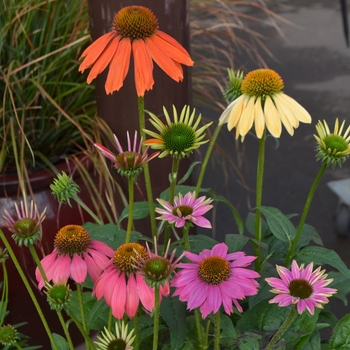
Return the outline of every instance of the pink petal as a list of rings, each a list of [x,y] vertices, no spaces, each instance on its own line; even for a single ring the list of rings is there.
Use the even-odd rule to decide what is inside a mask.
[[[151,312],[153,310],[154,306],[154,289],[147,285],[143,278],[143,276],[139,274],[136,274],[136,281],[140,300],[142,304],[146,309],[147,310]]]
[[[87,267],[86,263],[81,257],[79,254],[74,254],[72,259],[70,268],[72,277],[75,282],[80,284],[84,282],[86,278],[87,274]]]
[[[126,291],[126,304],[125,311],[128,316],[128,317],[133,318],[135,315],[138,309],[139,303],[139,298],[137,288],[137,286],[134,274],[130,274],[128,278],[127,286]]]

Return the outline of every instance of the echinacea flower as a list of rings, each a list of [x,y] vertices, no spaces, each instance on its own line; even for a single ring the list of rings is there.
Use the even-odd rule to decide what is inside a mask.
[[[337,163],[340,167],[344,161],[349,157],[350,153],[350,125],[346,130],[342,136],[345,123],[344,119],[339,129],[339,122],[337,117],[335,124],[333,134],[330,130],[326,121],[324,119],[323,124],[320,120],[316,126],[316,130],[318,135],[314,135],[315,138],[318,144],[317,151],[317,160],[321,159],[321,160],[328,165],[332,164],[334,167]]]
[[[135,338],[134,329],[132,329],[128,334],[128,325],[123,322],[118,320],[115,324],[115,334],[110,331],[104,326],[104,335],[101,331],[101,337],[97,336],[99,341],[95,343],[97,347],[97,350],[106,350],[115,349],[132,350],[133,348],[132,344]]]
[[[4,224],[11,233],[13,238],[19,246],[27,246],[35,244],[39,240],[41,239],[42,233],[41,227],[45,217],[46,207],[40,215],[36,205],[32,200],[31,202],[30,209],[26,207],[22,200],[21,202],[20,209],[15,203],[15,207],[17,218],[12,217],[6,209],[4,211],[5,215],[3,215],[5,220]]]
[[[178,264],[180,269],[177,273],[172,281],[171,286],[176,288],[174,296],[178,295],[181,301],[187,301],[187,309],[192,310],[199,307],[203,318],[206,318],[211,312],[216,313],[222,304],[227,315],[233,313],[233,303],[240,312],[244,311],[237,301],[242,300],[247,296],[251,296],[257,294],[258,282],[253,279],[260,277],[257,272],[246,268],[257,257],[253,256],[245,256],[245,252],[228,253],[228,246],[224,243],[219,243],[210,250],[205,248],[199,255],[186,251],[185,256],[191,262]]]
[[[12,325],[8,324],[9,325],[2,325],[0,329],[0,344],[7,346],[14,346],[20,338],[19,335],[18,331]]]
[[[293,260],[290,270],[283,266],[275,266],[280,277],[280,278],[271,277],[266,279],[267,283],[273,288],[270,292],[279,294],[269,301],[269,303],[278,303],[279,306],[284,307],[292,304],[296,304],[298,313],[301,314],[306,310],[308,310],[310,314],[314,315],[314,307],[323,308],[322,304],[328,303],[328,298],[338,291],[333,288],[326,288],[334,279],[326,279],[327,275],[323,269],[321,272],[321,267],[319,267],[313,272],[313,263],[311,263],[304,268],[304,263],[299,266],[295,260]]]
[[[141,173],[143,169],[143,165],[158,156],[159,152],[156,152],[148,156],[148,151],[149,147],[146,148],[142,154],[142,137],[140,140],[138,147],[137,146],[137,131],[135,131],[133,143],[131,143],[129,132],[127,132],[127,151],[123,151],[123,149],[116,135],[114,135],[114,139],[119,153],[117,156],[108,149],[102,145],[94,142],[94,146],[107,158],[111,160],[114,164],[114,166],[117,170],[122,176],[137,178],[137,176]]]
[[[92,240],[88,232],[81,225],[67,225],[59,230],[55,237],[54,244],[54,248],[53,252],[49,254],[40,261],[48,282],[52,280],[55,284],[66,283],[70,276],[75,282],[80,284],[84,282],[88,273],[94,283],[99,276],[101,271],[110,260],[114,252],[108,245],[100,241]],[[42,289],[46,282],[37,266],[35,273],[38,284],[38,288]]]
[[[197,198],[195,192],[187,192],[184,197],[179,192],[178,196],[175,196],[173,205],[166,201],[158,198],[157,200],[163,208],[156,208],[155,210],[158,214],[162,214],[157,219],[166,221],[171,224],[175,224],[175,227],[180,228],[184,226],[186,222],[190,222],[198,226],[206,228],[212,228],[210,221],[206,219],[203,215],[210,210],[214,206],[210,204],[212,201],[209,197],[207,200],[205,196]]]
[[[80,191],[79,185],[75,183],[75,182],[72,177],[68,175],[63,171],[62,173],[58,174],[56,178],[54,179],[52,184],[50,186],[51,191],[52,189],[52,194],[59,203],[66,203],[66,201],[69,206],[71,206],[70,201],[70,199],[77,198],[77,195]]]
[[[47,297],[47,300],[50,306],[51,310],[60,311],[63,309],[68,309],[69,305],[71,299],[72,293],[69,285],[65,283],[60,283],[52,285],[46,281],[45,286],[45,293]]]
[[[92,67],[87,79],[88,84],[109,66],[109,69],[105,85],[106,94],[109,94],[120,89],[128,72],[129,68],[131,53],[133,54],[136,91],[138,96],[144,96],[145,91],[152,89],[154,83],[153,74],[153,60],[168,75],[177,82],[183,81],[183,71],[181,65],[192,66],[193,62],[188,53],[175,39],[162,31],[158,30],[158,21],[154,14],[148,9],[142,6],[129,6],[121,9],[114,18],[111,31],[103,35],[94,42],[83,52],[81,56],[85,60],[80,64],[79,71],[83,72],[86,68]]]
[[[113,257],[107,265],[96,282],[93,289],[93,293],[99,301],[103,296],[107,305],[111,307],[113,316],[118,319],[122,319],[125,313],[130,318],[134,317],[138,309],[140,301],[144,308],[151,312],[154,307],[154,288],[147,285],[142,275],[135,266],[137,261],[140,261],[141,257],[146,260],[148,256],[146,248],[137,243],[125,243],[116,250]],[[169,284],[159,290],[164,295],[169,295]]]
[[[168,242],[165,252],[163,256],[158,256],[158,246],[156,241],[156,237],[154,237],[154,243],[155,251],[156,252],[152,253],[147,242],[146,242],[148,257],[146,258],[140,256],[140,260],[135,260],[135,265],[139,270],[139,271],[144,277],[146,283],[152,287],[160,286],[164,286],[171,281],[172,276],[180,261],[184,255],[184,253],[175,259],[176,249],[174,249],[169,258],[167,257],[169,252],[170,246],[170,239]]]
[[[279,138],[282,132],[282,123],[289,134],[293,136],[295,128],[299,127],[299,122],[307,123],[311,123],[311,116],[300,104],[283,92],[284,84],[282,79],[274,70],[262,68],[252,71],[247,74],[243,80],[241,87],[242,95],[229,104],[220,117],[219,121],[219,125],[227,123],[229,131],[236,126],[236,140],[241,135],[242,141],[254,124],[257,138],[262,138],[266,127],[273,137]]]
[[[201,114],[195,121],[195,108],[190,115],[190,106],[184,106],[179,117],[175,107],[173,104],[173,111],[174,121],[172,122],[166,109],[163,107],[164,115],[166,119],[166,125],[155,115],[149,112],[151,118],[150,121],[158,131],[159,133],[144,129],[144,132],[155,138],[146,140],[144,144],[149,146],[153,149],[157,149],[163,151],[158,158],[162,158],[170,154],[174,157],[182,158],[189,155],[193,150],[198,148],[203,144],[209,141],[207,140],[202,141],[205,136],[204,131],[213,123],[211,122],[197,129],[201,119]]]

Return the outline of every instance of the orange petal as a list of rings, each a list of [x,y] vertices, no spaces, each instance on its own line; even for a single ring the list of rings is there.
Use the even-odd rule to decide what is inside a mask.
[[[164,144],[164,141],[159,139],[150,139],[143,142],[144,145],[159,144]]]
[[[158,35],[168,42],[181,51],[186,55],[189,56],[189,54],[185,48],[175,39],[171,36],[164,32],[159,30],[157,30],[156,33]]]
[[[134,58],[134,69],[136,90],[138,96],[144,96],[145,91],[152,89],[154,83],[153,74],[153,63],[150,55],[143,40],[134,40],[132,43],[132,50]]]
[[[105,34],[100,37],[87,47],[80,57],[79,59],[80,59],[86,56],[86,57],[79,67],[79,71],[83,72],[86,68],[90,67],[97,59],[103,51],[110,41],[115,34],[114,32],[110,32]]]
[[[123,83],[129,69],[130,60],[131,52],[131,42],[129,38],[126,38],[119,41],[118,49],[115,53],[110,63],[109,70],[106,81],[105,86],[106,93],[109,94],[114,91],[118,91],[123,85]]]
[[[87,78],[87,84],[91,83],[91,81],[97,77],[97,75],[104,71],[104,70],[110,62],[118,48],[118,44],[120,39],[119,37],[114,37],[110,42],[108,45],[98,58],[94,64]]]
[[[173,60],[188,66],[192,66],[194,63],[190,57],[187,52],[185,53],[181,50],[178,48],[181,46],[174,38],[172,42],[167,41],[163,38],[164,37],[159,35],[159,31],[157,31],[155,35],[152,36],[153,41],[155,45],[167,55],[173,59]],[[173,44],[174,40],[177,44],[175,45]]]
[[[151,56],[161,69],[173,79],[178,82],[182,80],[183,78],[183,72],[180,64],[175,64],[175,61],[172,59],[161,50],[159,48],[154,42],[154,35],[153,37],[146,39],[146,46]]]

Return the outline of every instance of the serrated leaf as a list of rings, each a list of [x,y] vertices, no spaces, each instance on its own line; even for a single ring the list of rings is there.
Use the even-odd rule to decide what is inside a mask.
[[[343,350],[350,349],[350,315],[348,314],[343,317],[338,323],[335,327],[329,343],[329,350]]]
[[[133,220],[139,220],[148,217],[150,214],[150,208],[148,202],[144,201],[142,202],[134,202],[133,213],[133,217],[132,215]],[[128,218],[129,214],[129,205],[127,205],[123,210],[118,220],[117,224],[119,224],[123,219]]]
[[[346,277],[350,278],[350,271],[340,257],[335,251],[322,247],[314,246],[310,246],[302,249],[296,255],[296,260],[299,262],[309,263],[312,262],[316,265],[322,265],[327,264],[332,266],[339,270]]]
[[[257,208],[265,217],[268,225],[272,233],[278,238],[282,241],[287,242],[291,242],[295,235],[295,229],[293,225],[287,217],[281,212],[277,208],[271,207],[262,206]]]

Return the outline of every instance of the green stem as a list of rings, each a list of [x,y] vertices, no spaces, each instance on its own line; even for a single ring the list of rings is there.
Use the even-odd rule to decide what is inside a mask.
[[[29,248],[31,254],[45,282],[47,282],[47,278],[44,270],[41,263],[36,251],[33,245],[30,245]],[[60,322],[66,337],[68,343],[70,347],[70,349],[74,350],[74,346],[69,332],[67,328],[66,323],[60,311],[56,311]]]
[[[217,125],[216,130],[215,128],[214,133],[210,141],[205,157],[203,161],[198,180],[197,179],[196,192],[196,197],[198,197],[203,180],[212,150],[214,146],[218,135],[221,129],[222,125]]]
[[[220,350],[220,311],[217,311],[214,316],[214,350]]]
[[[77,291],[79,302],[79,307],[81,315],[83,329],[88,335],[88,331],[86,322],[84,306],[83,299],[82,287],[81,284],[77,283],[76,285],[77,289]]]
[[[6,313],[8,301],[8,287],[9,289],[8,280],[8,275],[6,265],[6,261],[2,262],[3,275],[2,292],[1,299],[1,303],[0,314],[1,312],[0,327],[1,327],[4,321],[4,320]]]
[[[76,202],[78,204],[95,220],[97,224],[102,225],[103,225],[103,223],[100,219],[78,196],[74,196],[73,198]]]
[[[206,348],[204,346],[202,330],[201,321],[201,315],[199,310],[197,309],[195,309],[194,312],[195,316],[196,326],[197,331],[198,341],[200,345],[200,348],[202,349]]]
[[[133,178],[129,177],[128,180],[128,184],[129,204],[129,208],[128,219],[127,230],[126,234],[125,243],[129,243],[130,241],[131,230],[133,225],[133,221],[134,201],[134,182]]]
[[[279,340],[287,330],[290,326],[298,314],[296,305],[293,305],[288,316],[278,331],[273,337],[267,346],[265,350],[272,350],[274,346]]]
[[[29,294],[38,313],[43,325],[50,340],[52,345],[53,349],[59,350],[56,344],[52,335],[52,333],[43,313],[39,304],[36,298],[28,280],[23,271],[13,251],[11,246],[5,236],[2,230],[0,228],[0,237],[5,245],[14,264]]]
[[[152,237],[155,237],[157,233],[156,230],[156,223],[154,206],[153,195],[149,167],[147,162],[144,166],[144,173],[145,183],[148,201],[149,206],[150,210],[150,217],[151,225]],[[140,132],[142,140],[145,141],[146,139],[146,135],[144,131],[145,127],[144,103],[144,97],[140,96],[138,98],[138,110],[139,118]],[[143,152],[146,148],[144,145],[142,148]]]
[[[295,237],[292,243],[288,252],[288,254],[285,261],[285,266],[289,266],[294,254],[296,246],[299,240],[305,221],[316,189],[324,173],[327,168],[327,164],[323,163],[311,187],[306,200],[302,214],[300,220]]]
[[[79,321],[74,314],[71,311],[69,315],[73,321],[76,325],[80,332],[84,338],[86,344],[86,348],[87,350],[90,349],[94,350],[96,349],[89,335],[85,330],[81,323]]]
[[[183,234],[184,246],[185,250],[190,252],[190,251],[189,235],[188,234],[190,226],[190,222],[187,222],[183,228]]]
[[[18,350],[23,350],[23,348],[16,342],[14,345]]]
[[[173,204],[174,199],[175,195],[175,190],[177,182],[177,177],[179,168],[180,158],[176,157],[173,157],[172,165],[172,169],[170,177],[169,199],[169,204]],[[168,223],[166,226],[164,238],[164,244],[166,245],[168,242],[170,238],[170,233],[171,227]]]
[[[140,339],[139,338],[139,327],[138,312],[137,312],[134,317],[133,320],[134,329],[135,339],[133,345],[134,350],[139,350]]]
[[[160,293],[160,287],[161,286],[157,285],[155,287],[155,301],[153,313],[154,321],[153,341],[153,350],[157,350],[158,348],[158,341],[159,323],[160,309],[159,305]]]
[[[258,161],[257,168],[256,191],[256,202],[255,235],[255,239],[260,243],[262,239],[261,220],[261,214],[259,208],[262,204],[263,175],[264,175],[265,151],[265,146],[266,136],[265,131],[262,137],[259,141]],[[260,250],[259,246],[255,244],[254,247],[254,255],[258,256],[255,262],[255,267],[257,272],[259,272],[261,267],[261,259],[262,259]]]

